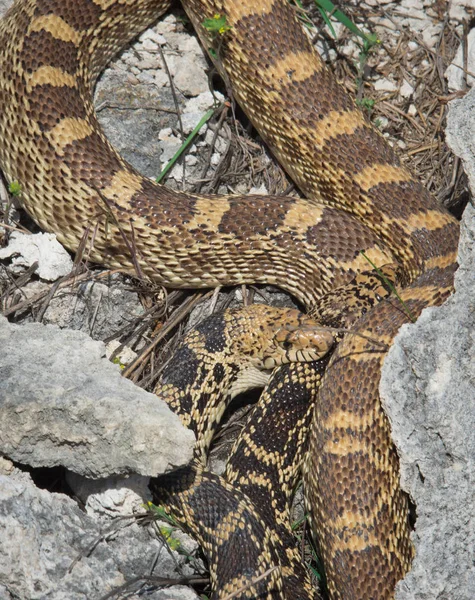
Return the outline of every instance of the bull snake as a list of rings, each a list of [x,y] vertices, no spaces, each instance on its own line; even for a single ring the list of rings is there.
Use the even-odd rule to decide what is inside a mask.
[[[225,284],[270,283],[287,290],[310,309],[325,293],[345,284],[368,267],[364,255],[378,266],[396,262],[400,267],[401,296],[414,316],[426,306],[440,304],[451,292],[458,232],[457,223],[410,174],[379,134],[370,127],[321,62],[285,0],[242,0],[226,3],[216,0],[186,0],[183,5],[207,47],[217,43],[201,25],[203,18],[223,14],[230,28],[219,42],[219,66],[225,73],[235,96],[283,166],[308,198],[214,197],[180,194],[144,179],[120,158],[103,135],[95,116],[91,98],[94,82],[112,55],[167,7],[166,0],[18,0],[0,24],[0,164],[7,180],[20,182],[24,206],[42,228],[54,232],[65,246],[75,250],[88,237],[93,260],[130,273],[135,271],[171,287],[208,287]],[[355,330],[368,337],[349,336],[338,346],[326,371],[316,405],[304,475],[308,502],[318,528],[319,544],[333,598],[390,598],[396,581],[407,571],[411,554],[406,522],[406,501],[399,490],[397,461],[390,441],[389,426],[379,404],[378,385],[384,352],[372,346],[369,337],[389,345],[406,316],[393,302],[382,302],[356,323]],[[131,246],[138,257],[131,261]]]

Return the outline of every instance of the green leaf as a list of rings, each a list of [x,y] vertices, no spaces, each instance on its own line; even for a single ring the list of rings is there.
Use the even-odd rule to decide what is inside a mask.
[[[332,16],[350,30],[351,32],[360,37],[365,41],[365,44],[369,44],[369,47],[381,42],[375,34],[366,34],[359,29],[352,21],[329,0],[314,0],[322,15],[328,25],[329,19],[327,15],[325,18],[325,14]],[[336,37],[332,27],[331,29],[334,37]]]
[[[177,527],[177,524],[174,518],[168,514],[163,506],[158,506],[149,501],[143,506],[148,510],[155,513],[156,517],[160,519],[164,520],[168,522],[172,525]]]
[[[217,35],[217,34],[222,35],[231,29],[231,26],[228,25],[226,16],[222,16],[216,13],[211,19],[207,18],[203,20],[202,25],[206,29],[211,33]]]
[[[21,186],[19,182],[15,180],[11,182],[8,186],[8,190],[11,195],[16,197],[20,195],[22,191]]]
[[[163,180],[165,176],[170,170],[174,165],[178,159],[188,147],[205,123],[214,115],[215,109],[209,109],[202,118],[180,147],[175,154],[156,178],[156,182],[159,183]]]
[[[168,545],[172,550],[176,550],[180,547],[181,543],[177,538],[173,537],[173,531],[170,527],[164,526],[160,526],[159,529],[163,537],[168,544]]]
[[[407,316],[412,323],[415,323],[417,319],[412,314],[408,306],[400,296],[395,287],[392,283],[378,267],[366,255],[363,251],[360,251],[361,255],[364,257],[377,273],[378,275],[395,295],[400,302]]]

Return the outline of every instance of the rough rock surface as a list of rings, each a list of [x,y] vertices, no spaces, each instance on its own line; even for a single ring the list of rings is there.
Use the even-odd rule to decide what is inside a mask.
[[[407,325],[402,328],[385,362],[380,390],[393,427],[393,437],[400,453],[402,484],[416,503],[417,519],[413,540],[416,548],[416,557],[411,571],[398,587],[396,600],[472,600],[475,592],[475,529],[473,518],[475,511],[475,329],[475,209],[470,204],[464,213],[459,251],[459,267],[455,282],[456,293],[440,308],[426,309],[415,325]],[[464,100],[457,101],[449,116],[448,140],[454,150],[463,160],[473,186],[475,182],[475,121],[473,108],[475,95],[472,91]]]
[[[70,284],[57,289],[53,297],[47,297],[47,306],[41,318],[42,324],[52,324],[60,327],[82,331],[86,333],[96,340],[102,340],[115,335],[118,331],[141,316],[144,311],[137,293],[131,289],[131,283],[122,275],[118,273],[101,279],[97,278],[79,283],[70,278]],[[50,287],[41,281],[32,281],[23,287],[22,292],[26,298],[33,298],[42,293],[50,291]],[[31,311],[31,307],[26,307],[23,322],[34,322],[35,312]]]
[[[133,45],[119,56],[109,67],[98,82],[95,98],[100,123],[114,146],[131,164],[147,177],[156,177],[182,144],[186,136],[208,110],[217,103],[209,91],[206,60],[196,38],[188,32],[181,31],[176,14],[168,14],[153,27],[144,32]],[[185,159],[187,167],[187,179],[191,181],[199,175],[201,168],[196,156],[196,145],[192,145]],[[173,179],[181,183],[183,175],[183,166],[179,164],[172,169],[167,183],[173,185]],[[173,95],[164,61],[173,80],[177,105]],[[224,99],[218,92],[216,100],[220,102]],[[179,122],[176,113],[178,109],[181,114]],[[205,126],[200,133],[207,133]],[[179,131],[183,124],[183,132]]]
[[[468,87],[472,87],[475,80],[474,76],[473,76],[475,64],[475,29],[472,29],[467,36],[467,73],[464,73],[463,64],[464,66],[464,56],[463,45],[461,44],[452,63],[447,69],[445,75],[448,85],[448,89],[451,91],[465,90],[465,80]]]
[[[21,272],[32,266],[36,262],[38,263],[37,272],[38,276],[47,281],[55,281],[59,278],[68,274],[74,265],[69,254],[57,240],[55,234],[39,233],[30,235],[19,232],[12,232],[7,248],[0,248],[0,260],[10,259],[11,263],[10,268],[13,273]]]
[[[0,451],[13,460],[33,466],[49,466],[62,465],[77,473],[94,478],[117,474],[138,473],[144,475],[156,475],[176,466],[186,464],[191,457],[194,438],[192,432],[184,428],[176,415],[153,395],[138,388],[131,382],[120,377],[119,369],[105,358],[104,344],[91,340],[86,334],[38,324],[12,325],[0,316],[0,368],[2,375],[0,382]]]
[[[191,575],[193,571],[180,554],[170,553],[161,540],[131,520],[112,523],[91,518],[79,509],[74,501],[61,494],[53,494],[37,488],[23,476],[21,481],[0,474],[0,598],[4,600],[89,600],[99,598],[135,578],[150,574],[175,580]],[[197,597],[190,589],[180,587],[167,590],[158,590],[145,597],[155,600],[192,600]],[[140,584],[131,585],[131,591],[139,590]],[[138,598],[135,594],[127,597]]]
[[[454,153],[462,159],[465,172],[467,173],[472,191],[475,190],[475,89],[472,89],[463,99],[453,100],[449,105],[449,110],[447,122],[446,135],[447,141]]]

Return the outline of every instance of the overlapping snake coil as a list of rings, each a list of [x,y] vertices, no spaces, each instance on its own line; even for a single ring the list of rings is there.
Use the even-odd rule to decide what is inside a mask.
[[[316,306],[323,295],[351,281],[356,273],[369,270],[361,251],[376,265],[399,264],[400,295],[414,317],[426,306],[440,304],[451,292],[458,236],[458,224],[410,174],[379,134],[370,127],[322,63],[285,0],[185,0],[183,4],[207,48],[214,45],[220,68],[225,73],[234,95],[273,152],[308,199],[257,197],[213,197],[183,194],[156,185],[139,175],[117,155],[98,126],[91,99],[94,81],[114,53],[168,7],[167,0],[18,0],[0,24],[0,165],[7,179],[20,182],[24,206],[42,228],[54,232],[68,248],[77,249],[87,235],[92,260],[151,278],[170,287],[208,287],[225,284],[270,283],[289,291],[309,309]],[[391,599],[395,585],[410,565],[406,499],[399,489],[398,465],[377,391],[384,352],[378,342],[388,345],[407,316],[397,301],[387,299],[369,311],[353,326],[358,335],[345,336],[328,363],[315,404],[304,471],[307,501],[333,599]],[[246,508],[227,482],[222,487],[235,505],[235,526],[247,529],[259,550],[255,560],[263,561],[272,544],[264,524],[255,522],[255,530],[243,521]],[[321,377],[309,366],[293,365],[275,373],[273,392],[310,385]],[[217,41],[199,25],[216,14],[224,16],[230,29]],[[280,576],[286,565],[267,577],[268,598],[285,596]],[[209,485],[205,476],[192,482],[198,495]]]

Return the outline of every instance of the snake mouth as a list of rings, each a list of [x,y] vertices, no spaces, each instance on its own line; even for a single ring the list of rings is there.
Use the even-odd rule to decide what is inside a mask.
[[[266,372],[270,372],[274,369],[285,364],[295,362],[313,362],[321,360],[329,353],[333,346],[333,344],[320,348],[296,349],[287,350],[281,354],[264,357],[262,363],[262,371]]]
[[[335,339],[331,330],[322,326],[310,319],[308,323],[302,324],[296,327],[291,327],[287,326],[279,330],[274,337],[274,345],[271,353],[263,359],[263,364],[264,368],[269,369],[288,363],[295,362],[311,362],[321,360],[331,351],[335,344]]]

